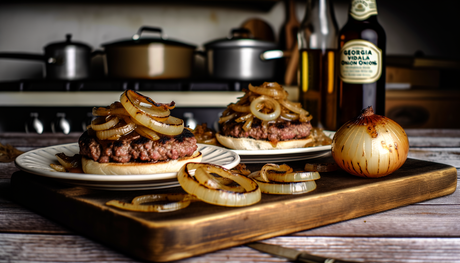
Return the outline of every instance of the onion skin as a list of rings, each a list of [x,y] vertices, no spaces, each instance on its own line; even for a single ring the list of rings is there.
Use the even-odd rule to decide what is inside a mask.
[[[334,137],[332,143],[332,155],[338,166],[350,174],[362,177],[373,178],[377,178],[389,175],[401,167],[405,162],[407,158],[409,150],[409,141],[407,135],[402,127],[394,121],[386,117],[374,114],[372,106],[362,110],[361,114],[355,119],[349,121],[339,128]]]

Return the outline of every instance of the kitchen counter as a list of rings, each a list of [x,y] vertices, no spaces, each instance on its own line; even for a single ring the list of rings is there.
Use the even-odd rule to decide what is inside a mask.
[[[460,226],[457,221],[460,216],[460,193],[457,191],[449,195],[346,221],[264,240],[263,242],[304,250],[313,254],[361,262],[460,262]],[[134,259],[117,251],[81,235],[12,201],[12,195],[10,181],[11,175],[18,170],[12,162],[0,164],[0,259],[10,262],[96,262],[100,261],[111,262],[139,262]],[[419,159],[447,164],[457,168],[457,177],[460,166],[460,129],[406,129],[410,142],[409,158]],[[286,259],[274,257],[257,251],[246,246],[242,245],[182,260],[179,262],[287,262]],[[60,135],[49,134],[35,135],[19,133],[2,133],[0,137],[0,141],[3,145],[10,144],[23,151],[27,151],[45,146],[75,142],[80,134]]]

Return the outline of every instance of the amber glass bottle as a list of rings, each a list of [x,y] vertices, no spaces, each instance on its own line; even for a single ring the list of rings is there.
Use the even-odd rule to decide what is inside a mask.
[[[336,102],[337,98],[336,83],[336,64],[338,27],[335,17],[331,0],[307,0],[305,16],[300,26],[297,37],[299,49],[299,100],[304,108],[313,116],[311,122],[314,127],[323,128],[327,130],[336,130]]]
[[[369,106],[373,106],[375,114],[381,115],[385,115],[385,65],[386,43],[386,35],[384,30],[377,20],[377,9],[376,0],[352,0],[349,11],[348,20],[339,33],[339,39],[338,88],[338,125],[339,127],[349,120],[358,116],[361,110]]]

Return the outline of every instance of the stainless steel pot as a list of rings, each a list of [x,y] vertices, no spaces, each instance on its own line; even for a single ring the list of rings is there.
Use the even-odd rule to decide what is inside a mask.
[[[157,79],[174,79],[189,78],[192,73],[193,62],[196,46],[191,44],[186,43],[166,38],[161,28],[143,26],[138,31],[131,39],[124,40],[103,44],[106,60],[106,67],[108,76],[116,78]],[[148,32],[153,33],[159,36],[156,37],[141,37],[141,35]]]
[[[90,77],[90,63],[92,55],[91,47],[85,44],[71,41],[71,34],[67,34],[65,42],[60,42],[52,43],[44,47],[45,54],[11,53],[0,53],[0,58],[24,59],[27,60],[37,60],[45,62],[45,72],[44,74],[47,79],[72,80],[85,79]]]
[[[210,77],[218,79],[248,81],[270,81],[277,78],[276,72],[278,68],[278,59],[289,55],[285,52],[278,49],[275,42],[253,39],[249,37],[244,33],[244,29],[239,28],[231,30],[231,36],[228,38],[215,40],[204,44],[207,70]]]

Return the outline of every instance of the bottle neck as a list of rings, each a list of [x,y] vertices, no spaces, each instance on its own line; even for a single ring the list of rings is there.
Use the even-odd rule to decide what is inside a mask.
[[[376,19],[376,18],[378,14],[376,0],[352,0],[349,9],[349,19],[352,19],[358,21],[363,21]]]
[[[337,43],[336,39],[338,32],[338,26],[334,14],[331,0],[307,0],[305,15],[299,29],[298,38],[299,48],[304,49],[317,49],[336,48]]]
[[[325,20],[331,17],[334,17],[331,1],[329,0],[307,0],[306,8],[304,18],[302,22],[302,24],[306,24],[310,20],[318,20],[323,19]]]
[[[297,19],[295,15],[296,14],[295,7],[295,1],[293,0],[285,0],[285,14],[286,22],[291,21],[289,20],[297,21]]]

